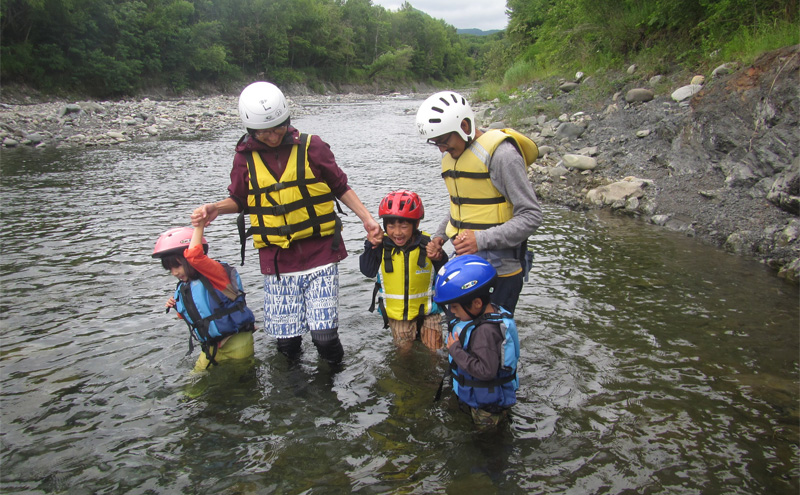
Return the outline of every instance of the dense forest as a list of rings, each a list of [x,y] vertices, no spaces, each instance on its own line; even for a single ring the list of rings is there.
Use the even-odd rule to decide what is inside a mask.
[[[4,0],[0,7],[0,75],[4,83],[20,83],[47,93],[77,92],[96,97],[132,96],[149,88],[164,88],[176,94],[200,87],[223,87],[255,79],[267,79],[280,84],[302,83],[312,88],[321,83],[344,84],[372,84],[376,82],[462,84],[484,79],[514,85],[529,77],[581,67],[609,66],[639,57],[657,64],[695,64],[711,52],[756,50],[754,40],[768,48],[797,42],[798,0],[507,0],[508,29],[489,36],[459,35],[455,28],[420,11],[407,2],[395,12],[363,0]]]

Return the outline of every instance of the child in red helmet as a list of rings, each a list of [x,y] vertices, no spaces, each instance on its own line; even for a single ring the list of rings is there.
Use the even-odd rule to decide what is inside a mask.
[[[376,246],[365,240],[365,251],[360,257],[360,270],[366,276],[372,278],[377,276],[370,312],[374,311],[376,294],[380,312],[384,319],[384,328],[390,328],[396,345],[403,351],[408,351],[418,337],[431,351],[443,348],[443,339],[441,323],[442,311],[432,300],[435,278],[439,268],[447,262],[447,255],[441,252],[438,258],[433,260],[427,257],[426,247],[430,239],[429,235],[419,230],[419,224],[424,215],[424,209],[418,194],[407,190],[398,190],[390,193],[380,202],[379,215],[383,220],[385,233],[382,244]]]
[[[161,259],[162,266],[179,280],[175,293],[166,303],[167,311],[173,307],[190,328],[190,354],[193,348],[192,338],[200,343],[202,351],[194,367],[194,371],[201,371],[224,360],[250,358],[254,353],[253,337],[254,325],[254,315],[246,305],[245,296],[239,275],[233,267],[207,257],[208,245],[203,235],[204,226],[194,228],[188,227],[170,229],[162,234],[156,242],[152,256]]]

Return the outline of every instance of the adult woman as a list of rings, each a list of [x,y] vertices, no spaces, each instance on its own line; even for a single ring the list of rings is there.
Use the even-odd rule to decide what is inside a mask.
[[[382,229],[347,183],[347,177],[337,164],[329,146],[319,137],[301,133],[291,125],[288,103],[280,89],[268,82],[255,82],[244,89],[239,98],[239,113],[247,132],[236,145],[228,198],[198,207],[192,214],[193,225],[212,220],[220,214],[243,212],[248,214],[251,228],[241,238],[251,235],[258,250],[265,294],[265,332],[277,339],[277,349],[291,360],[297,359],[301,351],[302,336],[309,331],[320,356],[334,366],[342,362],[343,350],[338,334],[338,262],[348,256],[341,235],[341,222],[336,213],[337,199],[343,203],[360,218],[371,242],[380,243]],[[244,219],[240,216],[240,233]]]

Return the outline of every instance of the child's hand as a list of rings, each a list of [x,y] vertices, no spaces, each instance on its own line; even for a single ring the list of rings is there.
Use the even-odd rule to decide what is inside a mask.
[[[384,234],[383,231],[374,219],[370,222],[364,222],[364,226],[366,231],[368,235],[367,240],[372,244],[374,248],[382,244]]]
[[[452,332],[448,334],[447,345],[448,351],[458,340],[458,336],[459,335],[454,332]]]
[[[440,237],[433,237],[426,247],[426,254],[429,259],[434,260],[439,260],[443,255],[443,251],[442,246],[445,240]]]
[[[176,299],[175,301],[174,297],[170,297],[167,302],[166,301],[165,307],[170,308],[174,308],[176,304]]]
[[[210,204],[205,204],[195,209],[190,216],[191,222],[194,227],[204,227],[211,223],[219,214],[219,207],[214,203],[208,203]]]

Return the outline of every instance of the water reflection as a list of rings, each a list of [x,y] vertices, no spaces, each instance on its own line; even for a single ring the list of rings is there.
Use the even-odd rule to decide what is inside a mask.
[[[254,360],[223,367],[210,374],[190,375],[185,326],[164,315],[163,304],[175,282],[149,255],[156,236],[168,227],[186,224],[192,207],[223,196],[238,130],[204,139],[128,144],[115,149],[36,152],[3,150],[0,278],[3,345],[0,351],[1,487],[4,492],[395,493],[798,493],[798,292],[757,264],[657,228],[611,215],[545,207],[546,225],[530,240],[536,254],[534,271],[521,296],[517,317],[522,341],[521,388],[511,424],[493,437],[477,434],[446,387],[443,401],[432,402],[447,359],[418,347],[408,356],[398,356],[379,316],[367,312],[373,285],[358,272],[357,261],[364,231],[354,214],[345,218],[345,239],[351,255],[341,266],[341,330],[346,362],[342,372],[330,374],[307,339],[301,362],[290,368],[263,333],[257,334]],[[324,107],[297,118],[297,125],[328,140],[366,206],[374,211],[383,195],[399,186],[416,190],[425,202],[424,228],[431,231],[447,207],[434,152],[413,134],[413,100],[366,105]],[[212,257],[239,262],[233,217],[219,219],[206,231]],[[252,307],[262,317],[257,257],[251,248],[240,272]],[[358,133],[342,122],[360,122]]]

